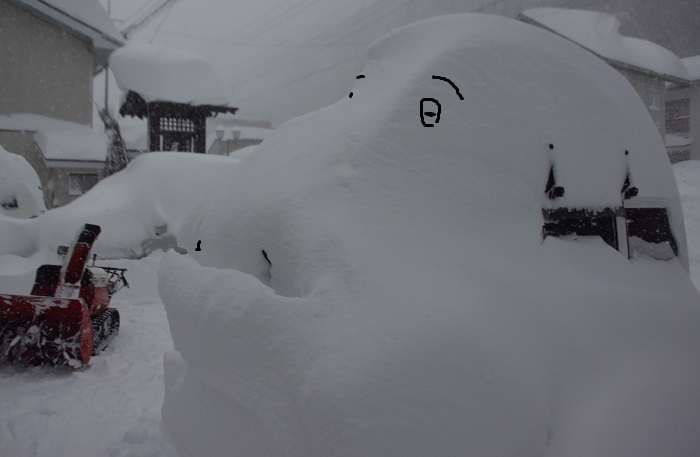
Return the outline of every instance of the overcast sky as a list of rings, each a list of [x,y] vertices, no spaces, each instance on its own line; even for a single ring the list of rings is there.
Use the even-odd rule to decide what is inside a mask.
[[[205,57],[213,63],[232,87],[242,114],[271,121],[276,125],[287,119],[325,106],[344,96],[350,89],[354,76],[362,71],[367,46],[378,37],[396,27],[418,19],[445,13],[474,11],[516,16],[522,9],[537,6],[558,6],[600,10],[613,13],[621,20],[623,33],[651,40],[670,48],[683,57],[700,53],[700,0],[343,0],[177,0],[129,39],[134,42],[149,42],[177,47]],[[111,16],[117,21],[133,22],[163,0],[100,0],[105,7],[111,2]]]

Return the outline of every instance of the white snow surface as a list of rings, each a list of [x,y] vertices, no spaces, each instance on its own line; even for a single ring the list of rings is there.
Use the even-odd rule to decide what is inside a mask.
[[[90,126],[30,113],[18,113],[7,116],[0,115],[0,129],[31,132],[35,132],[34,138],[42,153],[46,159],[69,160],[104,161],[106,157],[107,145],[107,140],[106,136],[94,132]]]
[[[163,420],[184,455],[210,455],[344,457],[453,455],[500,456],[692,456],[700,447],[695,427],[700,421],[700,361],[700,297],[684,268],[685,259],[630,261],[598,239],[541,239],[542,208],[552,205],[543,193],[552,162],[566,194],[555,206],[598,208],[621,205],[620,189],[628,168],[642,201],[655,199],[668,207],[674,233],[684,254],[685,238],[678,192],[663,143],[640,98],[622,76],[595,56],[566,40],[529,25],[504,18],[479,15],[457,15],[430,19],[399,29],[375,43],[369,51],[367,67],[353,89],[353,97],[285,124],[236,167],[234,175],[186,218],[177,238],[188,247],[200,240],[202,249],[183,256],[168,252],[160,263],[158,283],[176,350],[165,355]],[[440,101],[441,121],[430,129],[420,126],[420,101],[427,96]],[[449,77],[465,97],[462,101],[450,85],[431,76]]]
[[[524,10],[522,15],[575,42],[604,57],[626,63],[664,75],[668,75],[689,80],[688,71],[679,57],[667,49],[647,40],[624,36],[619,33],[620,23],[615,16],[602,12],[582,10],[543,7]]]
[[[683,59],[683,62],[686,68],[688,73],[691,80],[695,81],[700,80],[700,55],[696,56],[690,57]]]
[[[17,154],[10,153],[0,146],[0,203],[9,203],[16,200],[17,207],[13,209],[0,207],[0,216],[7,216],[19,218],[28,218],[38,215],[46,210],[40,181],[38,175],[25,158]]]
[[[230,178],[238,161],[233,158],[170,152],[152,152],[141,156],[132,161],[125,170],[101,181],[85,194],[67,205],[51,210],[32,220],[22,221],[0,216],[0,255],[30,256],[38,252],[56,252],[57,246],[69,244],[85,222],[101,225],[102,231],[95,244],[93,251],[101,258],[138,258],[148,253],[148,243],[157,246],[159,240],[177,233],[185,216],[202,202],[216,194]],[[191,250],[196,249],[196,243],[184,248]]]
[[[121,325],[119,334],[105,351],[91,359],[90,366],[80,370],[18,367],[0,363],[0,431],[1,455],[9,457],[147,457],[175,457],[179,455],[162,429],[160,410],[163,398],[163,354],[173,348],[163,306],[158,296],[155,275],[162,253],[155,253],[142,260],[103,261],[102,264],[125,268],[131,288],[118,291],[111,304],[120,312]],[[40,264],[60,262],[57,256],[43,252],[29,259],[13,256],[0,256],[0,291],[4,293],[27,294],[31,290],[35,270]]]
[[[161,237],[164,233],[176,234],[186,214],[205,200],[212,197],[229,177],[236,164],[235,160],[222,157],[170,152],[152,152],[138,157],[123,171],[101,181],[83,196],[67,205],[50,211],[38,219],[40,227],[39,239],[46,250],[54,253],[59,244],[66,244],[86,221],[102,226],[102,231],[94,247],[94,252],[101,257],[118,258],[131,258],[143,255],[142,243]],[[196,243],[186,248],[195,249]]]
[[[137,93],[148,102],[155,101],[166,101],[199,105],[206,104],[228,106],[232,104],[233,98],[231,89],[224,81],[216,69],[210,62],[199,56],[178,49],[157,45],[139,43],[123,46],[111,54],[109,62],[119,88],[124,92],[132,91]]]

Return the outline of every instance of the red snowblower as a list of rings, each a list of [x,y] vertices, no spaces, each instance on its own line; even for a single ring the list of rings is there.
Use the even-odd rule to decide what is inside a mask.
[[[0,294],[0,360],[11,362],[24,362],[34,365],[67,365],[76,368],[88,363],[91,356],[100,353],[113,339],[119,331],[119,314],[116,309],[108,307],[114,292],[129,284],[124,276],[126,269],[97,266],[87,266],[92,247],[101,230],[97,225],[85,224],[71,247],[59,246],[59,254],[64,256],[64,265],[43,265],[38,268],[31,296]]]

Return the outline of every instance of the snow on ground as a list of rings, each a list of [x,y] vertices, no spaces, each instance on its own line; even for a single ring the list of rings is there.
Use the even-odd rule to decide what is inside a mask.
[[[700,446],[694,427],[700,420],[700,362],[700,296],[688,277],[680,199],[662,141],[642,101],[624,78],[604,62],[566,39],[526,24],[498,17],[457,15],[426,20],[401,29],[376,42],[351,97],[283,125],[237,168],[238,177],[184,220],[179,238],[186,246],[201,239],[202,250],[183,257],[169,252],[159,267],[159,288],[167,313],[176,352],[166,355],[163,420],[189,455],[223,455],[233,449],[246,456],[345,457],[452,455],[506,455],[555,457],[693,455]],[[541,238],[543,209],[620,207],[626,176],[640,192],[624,204],[666,208],[680,256],[667,261],[637,258],[631,261],[599,239]],[[549,173],[566,194],[550,201],[544,193]]]
[[[173,348],[164,309],[156,288],[156,268],[163,253],[155,253],[141,261],[124,260],[104,262],[112,266],[129,268],[126,275],[132,287],[116,293],[113,305],[120,313],[122,322],[119,334],[105,352],[92,359],[89,367],[76,371],[65,369],[21,368],[0,364],[0,440],[3,456],[44,457],[87,457],[102,456],[119,457],[178,456],[160,426],[163,395],[163,354]],[[20,263],[3,255],[0,259],[0,291],[14,293],[27,293],[31,288],[37,262]],[[9,274],[10,270],[20,274]]]

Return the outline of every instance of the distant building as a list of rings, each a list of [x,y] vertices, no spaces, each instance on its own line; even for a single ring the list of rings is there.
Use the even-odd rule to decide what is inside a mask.
[[[645,104],[662,137],[667,140],[667,151],[672,161],[684,160],[688,158],[681,140],[675,136],[667,137],[666,107],[667,87],[687,84],[689,75],[682,60],[669,50],[649,41],[620,35],[619,30],[620,23],[614,16],[601,12],[552,8],[534,8],[523,11],[518,17],[519,20],[542,28],[570,40],[598,56],[619,71],[635,89]]]
[[[211,132],[207,135],[207,154],[229,155],[235,151],[251,146],[255,146],[261,143],[273,134],[274,130],[268,121],[245,119],[238,119],[231,116],[224,116],[211,119],[208,123]]]
[[[122,116],[130,116],[148,120],[148,150],[206,153],[206,119],[221,113],[236,114],[237,108],[232,106],[232,92],[211,64],[198,56],[178,50],[161,46],[140,44],[127,46],[114,53],[110,59],[110,65],[118,85],[126,94],[119,111]]]
[[[684,59],[683,60],[689,75],[689,81],[685,83],[676,83],[668,85],[667,89],[666,114],[666,132],[667,146],[674,146],[677,154],[696,160],[700,160],[700,55]]]
[[[0,2],[0,115],[0,145],[10,152],[24,156],[37,172],[40,178],[47,208],[65,204],[76,198],[100,179],[107,149],[104,141],[96,141],[91,129],[93,104],[92,95],[93,75],[103,69],[111,52],[123,44],[122,38],[107,14],[97,0],[70,2],[58,0],[14,0]],[[60,143],[67,139],[68,150]]]

